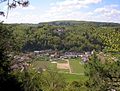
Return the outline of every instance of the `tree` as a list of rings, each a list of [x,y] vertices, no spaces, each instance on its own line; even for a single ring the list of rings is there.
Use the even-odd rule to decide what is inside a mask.
[[[115,60],[111,60],[107,58],[104,63],[100,62],[103,60],[98,59],[97,55],[95,53],[92,58],[89,61],[87,65],[86,63],[86,76],[90,77],[89,78],[89,79],[86,83],[86,87],[87,87],[89,91],[113,91],[111,90],[119,91],[120,89],[120,60],[114,61]]]
[[[20,83],[18,82],[14,76],[14,75],[11,74],[10,66],[11,60],[12,57],[10,55],[12,51],[13,53],[13,47],[12,43],[13,45],[12,38],[12,31],[8,30],[8,29],[5,25],[1,24],[0,25],[0,90],[3,91],[7,91],[8,89],[12,91],[19,91],[21,90],[20,85]]]
[[[17,79],[21,84],[21,86],[20,86],[23,90],[24,91],[42,91],[41,86],[41,78],[42,80],[41,76],[41,72],[40,74],[37,70],[33,70],[33,69],[29,67],[29,68],[26,69],[22,72],[18,71],[14,72],[15,75]]]
[[[16,35],[15,30],[13,33],[11,26],[2,24],[0,24],[0,56],[1,54],[0,59],[0,91],[7,91],[9,89],[11,91],[40,91],[40,85],[41,87],[39,79],[41,77],[37,74],[38,75],[33,74],[37,72],[31,71],[27,69],[22,73],[21,74],[19,70],[18,73],[19,74],[14,74],[18,71],[13,72],[11,69],[11,63],[13,59],[15,53],[16,55],[16,52],[21,52],[19,51],[21,48],[21,44],[25,44],[24,43],[20,43],[22,37],[19,39],[18,35],[16,38],[15,33]]]
[[[80,82],[76,81],[72,81],[74,82],[68,84],[67,89],[67,91],[83,91],[81,89],[83,86],[83,82],[79,81]]]
[[[50,70],[46,70],[45,74],[44,71],[42,75],[40,76],[42,76],[41,79],[41,86],[43,91],[64,91],[65,87],[66,87],[66,83],[64,77],[62,75],[55,71]]]
[[[57,72],[46,68],[46,71],[43,71],[41,68],[37,69],[32,69],[32,67],[29,67],[28,69],[22,72],[22,73],[18,71],[15,73],[18,80],[18,81],[22,83],[21,87],[22,87],[24,91],[64,91],[65,87],[66,87],[66,83],[65,80],[62,75]]]

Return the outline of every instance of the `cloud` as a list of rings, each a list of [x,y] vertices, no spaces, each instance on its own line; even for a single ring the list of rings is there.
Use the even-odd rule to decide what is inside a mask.
[[[40,18],[44,13],[43,14],[43,10],[39,9],[41,8],[36,6],[31,5],[28,7],[23,8],[21,7],[17,7],[14,9],[9,10],[8,16],[7,19],[4,17],[0,17],[0,20],[4,20],[6,24],[7,23],[38,23],[39,22],[41,18]],[[6,11],[5,13],[7,13]]]
[[[101,7],[97,6],[98,8],[93,7],[92,10],[89,6],[89,5],[94,4],[98,4],[102,2],[102,0],[61,0],[57,0],[57,2],[52,3],[49,5],[51,6],[46,9],[45,9],[42,7],[34,6],[30,5],[30,6],[24,9],[24,8],[19,7],[15,9],[11,10],[10,11],[8,19],[6,19],[6,22],[9,23],[35,23],[51,21],[60,20],[82,20],[93,21],[110,22],[119,22],[120,24],[120,12],[119,5],[106,5]],[[88,11],[84,11],[84,9],[86,10]],[[1,16],[0,19],[2,19]]]
[[[16,11],[16,12],[11,13],[11,11],[9,14],[7,19],[5,19],[3,20],[7,23],[37,23],[40,19],[40,17],[38,17],[39,15],[38,16],[39,12],[36,16],[36,14],[31,14],[34,12],[30,13],[21,13]]]
[[[82,12],[82,10],[80,9],[84,8],[88,8],[89,6],[89,5],[93,4],[97,4],[103,1],[101,0],[61,0],[63,1],[59,1],[49,4],[51,5],[50,9],[48,9],[44,15],[45,19],[49,21],[51,20],[55,21],[53,20],[70,20],[68,19],[72,20],[70,19],[77,20],[82,20],[86,19],[90,20],[91,18],[91,14],[93,13],[89,12]]]
[[[64,7],[61,7],[62,12],[61,10],[60,12],[60,8],[56,9],[58,8],[54,6],[55,7],[50,8],[50,10],[45,14],[47,15],[43,15],[47,18],[45,19],[50,21],[53,20],[83,20],[92,21],[96,21],[100,22],[98,21],[105,22],[119,22],[120,24],[120,10],[118,9],[119,5],[106,5],[89,11],[87,12],[80,10],[74,10],[76,9],[75,7],[73,11],[73,9],[68,10],[70,9],[64,9]],[[85,5],[92,3],[95,0],[87,2],[83,2],[85,3]],[[68,4],[66,3],[60,3],[60,5],[66,5],[70,4],[71,0]],[[100,1],[99,2],[97,1],[93,3],[95,3],[99,3]],[[74,0],[77,1],[79,0]],[[87,1],[89,0],[84,0]],[[65,0],[67,1],[69,0]],[[74,2],[73,4],[75,4]],[[59,3],[58,4],[59,6]]]
[[[101,7],[94,10],[94,14],[95,13],[99,16],[97,17],[101,17],[102,20],[103,18],[108,21],[110,21],[114,22],[112,21],[116,22],[120,22],[119,19],[120,21],[120,10],[116,8],[118,8],[118,5],[106,5],[108,6]]]
[[[35,10],[37,8],[35,6],[31,5],[27,6],[29,7],[20,7],[17,9],[29,10]]]
[[[42,21],[50,21],[63,20],[91,20],[95,17],[93,17],[93,13],[91,12],[84,12],[84,13],[79,11],[75,11],[70,13],[66,12],[61,14],[57,14],[55,15],[51,13],[49,14],[45,14],[42,19],[44,20]]]
[[[102,0],[64,0],[65,1],[57,2],[55,4],[52,4],[57,6],[62,6],[66,8],[68,7],[73,7],[74,8],[74,7],[78,7],[79,6],[79,7],[83,7],[90,4],[96,4],[102,1]],[[75,6],[73,7],[73,6]]]
[[[120,11],[120,10],[115,9],[119,6],[117,5],[108,5],[100,8],[95,9],[94,12],[99,13],[105,14],[105,15],[109,13],[111,13],[111,14],[116,12],[116,13]]]
[[[101,2],[103,0],[66,0],[62,1],[59,1],[51,4],[52,6],[49,11],[48,13],[51,13],[55,15],[58,14],[63,13],[70,12],[81,9],[81,8],[85,8],[89,6],[88,5],[92,4],[96,4]]]

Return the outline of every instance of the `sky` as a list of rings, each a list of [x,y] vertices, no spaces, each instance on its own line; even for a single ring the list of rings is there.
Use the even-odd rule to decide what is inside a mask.
[[[30,3],[29,7],[23,8],[22,6],[18,6],[18,7],[9,11],[9,14],[7,19],[4,17],[0,16],[0,20],[4,20],[5,23],[34,23],[47,22],[51,21],[66,20],[70,20],[85,21],[89,21],[106,22],[111,22],[120,23],[120,0],[29,0],[30,2]],[[5,11],[5,14],[7,11],[7,2],[3,2],[5,3],[0,4],[0,12],[1,10]]]

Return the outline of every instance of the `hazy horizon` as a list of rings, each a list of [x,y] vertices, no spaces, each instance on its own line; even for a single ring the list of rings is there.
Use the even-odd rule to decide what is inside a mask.
[[[73,21],[78,22],[93,22],[106,23],[113,23],[120,24],[119,22],[111,22],[107,21],[109,22],[105,21],[94,21],[82,20],[52,20],[54,21],[50,20],[52,21],[43,21],[36,23],[32,22],[34,23],[31,22],[29,23],[30,22],[26,23],[22,22],[24,23],[17,22],[19,23],[11,22],[12,23],[8,22],[4,22],[3,20],[4,24],[35,24],[44,23],[57,22],[65,22],[65,21],[69,22]]]

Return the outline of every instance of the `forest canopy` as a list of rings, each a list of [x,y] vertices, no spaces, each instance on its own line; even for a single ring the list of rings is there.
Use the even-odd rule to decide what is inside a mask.
[[[55,21],[57,22],[53,22],[34,24],[20,24],[6,25],[11,27],[14,31],[14,36],[19,39],[20,43],[24,44],[22,47],[22,51],[32,51],[39,50],[50,49],[62,51],[80,51],[80,52],[96,50],[97,51],[115,52],[119,52],[120,50],[120,24],[114,23],[95,22],[73,21]],[[16,42],[18,42],[17,40]]]

